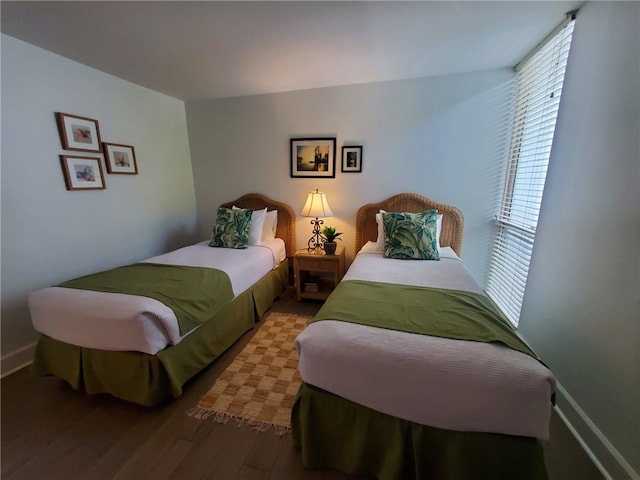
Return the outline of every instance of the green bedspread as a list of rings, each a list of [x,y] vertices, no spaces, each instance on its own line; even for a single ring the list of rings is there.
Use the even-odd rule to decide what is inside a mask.
[[[511,348],[536,358],[535,354],[520,338],[512,325],[490,298],[481,294],[463,291],[354,280],[347,280],[340,283],[312,321],[329,320],[337,320],[412,333],[463,340],[486,342],[500,342]]]
[[[234,297],[230,280],[226,273],[218,269],[148,263],[138,263],[77,278],[57,286],[62,287],[114,293],[137,295],[152,298],[161,302],[173,310],[178,320],[180,334],[183,335],[211,318]]]
[[[411,422],[376,411],[310,385],[303,383],[292,411],[292,429],[294,446],[301,450],[304,466],[309,469],[332,469],[362,478],[374,478],[380,480],[412,480],[416,479],[451,480],[548,480],[541,440],[535,438],[480,432],[466,432],[440,429]]]

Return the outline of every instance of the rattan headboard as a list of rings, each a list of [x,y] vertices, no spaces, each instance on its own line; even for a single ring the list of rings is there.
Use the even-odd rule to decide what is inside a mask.
[[[356,252],[358,252],[367,241],[376,241],[378,232],[375,216],[381,209],[390,212],[416,212],[433,209],[437,209],[439,213],[443,215],[440,239],[440,246],[450,246],[457,254],[461,256],[464,224],[464,217],[461,211],[453,206],[436,202],[419,194],[411,193],[401,193],[380,202],[367,204],[363,206],[358,210],[356,218]]]
[[[288,205],[284,203],[276,201],[266,196],[256,193],[248,193],[233,201],[221,204],[221,207],[230,208],[235,205],[240,208],[248,208],[256,210],[264,209],[266,206],[269,211],[274,210],[278,210],[278,217],[276,237],[283,239],[285,241],[287,256],[292,258],[296,250],[296,229],[295,214],[292,208]]]

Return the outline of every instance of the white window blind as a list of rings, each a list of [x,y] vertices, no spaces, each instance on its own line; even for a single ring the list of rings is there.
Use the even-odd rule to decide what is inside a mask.
[[[575,12],[571,12],[563,23],[517,66],[517,89],[513,124],[504,191],[500,210],[497,215],[497,232],[491,259],[487,284],[487,293],[501,308],[510,320],[517,326],[522,305],[547,170],[575,19]]]

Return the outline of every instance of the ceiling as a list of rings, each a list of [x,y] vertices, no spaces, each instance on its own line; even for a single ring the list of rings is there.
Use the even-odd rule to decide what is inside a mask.
[[[565,13],[578,8],[580,1],[457,1],[283,1],[230,1],[141,1],[1,2],[1,32],[103,71],[184,101],[258,94],[459,73],[514,66],[563,20]]]

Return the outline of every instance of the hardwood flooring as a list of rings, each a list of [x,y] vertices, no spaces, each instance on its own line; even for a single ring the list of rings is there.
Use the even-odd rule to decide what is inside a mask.
[[[300,455],[293,447],[290,435],[279,437],[269,433],[259,433],[246,426],[225,425],[196,419],[185,414],[209,388],[252,336],[256,329],[243,337],[208,368],[188,383],[182,397],[151,408],[138,406],[104,395],[90,395],[74,390],[64,382],[52,377],[31,377],[28,367],[1,380],[1,479],[6,480],[99,480],[103,479],[126,480],[192,480],[345,480],[354,478],[337,472],[304,470]],[[552,426],[553,439],[546,449],[551,480],[602,480],[600,475],[559,419],[555,416]],[[272,311],[310,315],[315,314],[321,304],[313,302],[297,302],[290,291],[273,305]]]

